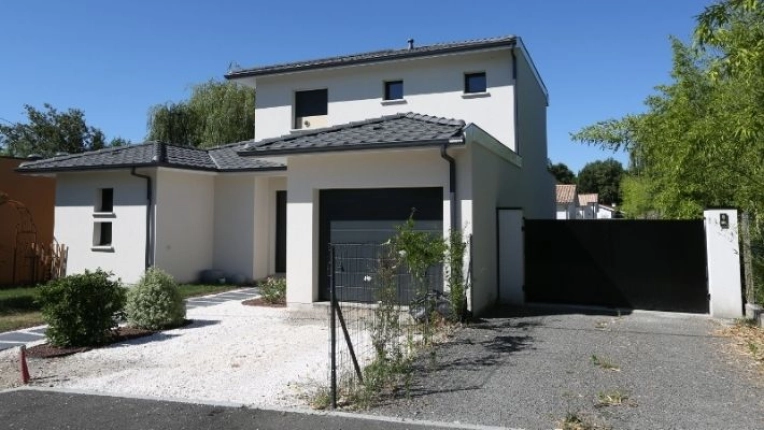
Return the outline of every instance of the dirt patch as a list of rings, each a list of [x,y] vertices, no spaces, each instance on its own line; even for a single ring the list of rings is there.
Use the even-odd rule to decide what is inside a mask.
[[[752,358],[755,365],[759,371],[764,372],[764,329],[745,323],[737,323],[736,325],[719,330],[719,334],[733,339],[733,349],[739,354]]]
[[[276,308],[282,308],[286,307],[286,303],[271,303],[266,301],[261,297],[253,299],[242,301],[242,305],[253,306],[271,307]]]
[[[126,341],[151,335],[157,332],[156,331],[127,327],[119,327],[114,332],[109,342],[103,345],[96,347],[59,347],[46,343],[32,347],[27,349],[27,355],[32,358],[49,358],[62,357],[91,350],[91,349],[105,347],[112,344]],[[184,325],[190,324],[190,320],[187,320]]]

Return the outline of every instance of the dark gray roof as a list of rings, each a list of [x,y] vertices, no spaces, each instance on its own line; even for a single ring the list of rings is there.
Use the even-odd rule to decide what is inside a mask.
[[[216,171],[228,172],[239,171],[274,170],[285,169],[285,165],[266,160],[262,160],[250,157],[244,158],[237,154],[238,144],[228,145],[210,149],[200,149],[157,142],[147,142],[142,144],[130,145],[56,157],[22,163],[17,170],[21,172],[46,172],[92,170],[97,170],[132,167],[172,167],[193,170]]]
[[[453,53],[505,46],[515,46],[516,36],[503,36],[499,37],[419,46],[412,49],[392,49],[318,59],[294,62],[274,65],[256,67],[231,71],[226,74],[226,78],[231,79],[243,77],[258,76],[281,73],[359,64],[368,63],[449,53]]]
[[[434,145],[451,142],[462,137],[465,121],[410,113],[402,113],[335,126],[302,133],[296,133],[276,138],[267,139],[257,142],[243,142],[239,155],[270,155],[364,149],[419,146]]]

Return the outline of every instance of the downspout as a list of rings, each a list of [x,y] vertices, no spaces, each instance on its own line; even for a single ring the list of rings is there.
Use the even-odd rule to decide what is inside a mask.
[[[149,176],[136,173],[136,168],[132,167],[130,172],[132,176],[145,179],[146,181],[146,193],[147,197],[146,210],[146,224],[145,239],[146,243],[145,250],[145,270],[148,270],[152,265],[151,251],[152,247],[151,233],[152,229],[152,219],[151,215],[152,201],[152,178]]]
[[[450,210],[450,215],[451,232],[456,231],[458,226],[456,204],[457,206],[456,193],[456,170],[455,159],[447,153],[448,142],[442,144],[440,151],[441,157],[449,163],[449,188]]]

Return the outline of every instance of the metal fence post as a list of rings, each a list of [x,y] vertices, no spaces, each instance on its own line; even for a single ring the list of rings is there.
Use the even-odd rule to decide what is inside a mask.
[[[336,345],[337,341],[336,336],[336,298],[334,272],[334,254],[332,245],[329,244],[328,254],[329,276],[330,298],[330,360],[331,364],[330,377],[330,382],[332,402],[332,408],[336,410],[337,404],[337,383],[336,360]]]

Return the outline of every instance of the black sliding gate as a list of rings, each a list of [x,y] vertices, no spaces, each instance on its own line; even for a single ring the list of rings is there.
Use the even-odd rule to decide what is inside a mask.
[[[695,313],[709,313],[709,305],[706,271],[707,266],[704,221],[606,220],[525,220],[525,296],[527,302],[556,303]]]

